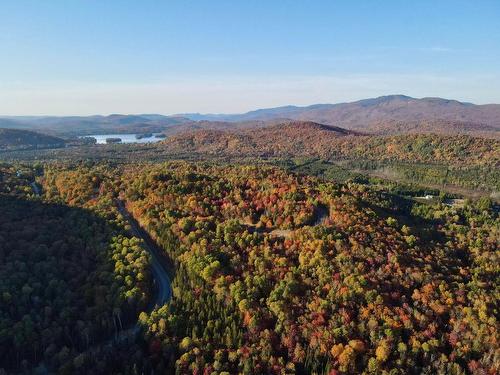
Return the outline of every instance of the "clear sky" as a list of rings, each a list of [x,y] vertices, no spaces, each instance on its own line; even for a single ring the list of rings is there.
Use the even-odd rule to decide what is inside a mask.
[[[238,112],[259,108],[290,104],[301,105],[347,101],[389,94],[404,94],[417,97],[438,96],[480,103],[500,102],[500,0],[399,0],[289,1],[283,0],[251,1],[51,0],[0,0],[0,115],[75,115],[121,113]]]

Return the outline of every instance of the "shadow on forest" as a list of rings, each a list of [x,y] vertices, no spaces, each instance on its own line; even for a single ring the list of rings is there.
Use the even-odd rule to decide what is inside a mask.
[[[385,193],[384,198],[389,204],[390,208],[365,201],[362,202],[362,206],[373,210],[379,218],[386,219],[390,217],[397,219],[400,226],[405,225],[411,227],[413,232],[424,242],[434,241],[437,242],[442,242],[446,241],[446,237],[442,233],[437,231],[437,227],[441,222],[436,219],[432,220],[413,215],[411,213],[413,208],[417,203],[413,200],[402,197],[395,194]]]
[[[25,371],[43,361],[50,367],[57,367],[94,343],[107,338],[118,330],[135,320],[139,303],[125,301],[119,292],[119,287],[123,282],[115,272],[115,263],[109,250],[114,236],[122,230],[88,210],[59,204],[44,203],[37,200],[27,200],[0,194],[0,367],[8,371]]]
[[[393,194],[386,193],[385,196],[389,203],[391,208],[385,207],[369,202],[363,201],[362,206],[373,210],[379,218],[386,219],[390,217],[397,219],[399,227],[406,225],[411,227],[411,233],[417,235],[420,248],[423,255],[429,255],[434,254],[437,248],[442,249],[439,255],[436,255],[440,260],[431,263],[435,272],[440,272],[446,277],[450,278],[459,274],[460,268],[470,266],[471,262],[470,255],[460,249],[446,250],[446,243],[453,240],[450,236],[446,235],[443,230],[438,230],[438,226],[444,226],[445,222],[438,219],[427,219],[420,216],[412,215],[412,208],[419,203],[412,200]],[[446,251],[453,251],[453,254],[445,254]],[[423,268],[426,263],[420,264]]]

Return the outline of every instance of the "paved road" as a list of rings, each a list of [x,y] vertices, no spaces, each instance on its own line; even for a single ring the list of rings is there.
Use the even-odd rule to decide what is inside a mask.
[[[41,192],[39,186],[35,183],[37,182],[32,182],[31,185],[32,188],[35,194],[35,195],[40,196],[41,194]]]
[[[134,235],[139,238],[143,239],[145,249],[151,254],[151,264],[155,285],[157,289],[157,295],[150,305],[150,311],[156,306],[161,306],[170,300],[172,293],[170,280],[168,274],[168,265],[165,260],[165,257],[162,253],[162,251],[152,239],[147,232],[143,230],[137,222],[126,209],[122,201],[118,201],[117,204],[118,209],[131,226]],[[40,188],[35,181],[30,184],[36,196],[40,196],[41,192]]]
[[[168,274],[169,265],[163,252],[145,230],[141,228],[137,222],[133,217],[126,209],[122,201],[117,201],[117,207],[119,211],[129,223],[135,236],[142,239],[144,243],[144,247],[151,256],[151,264],[154,281],[157,292],[156,296],[149,305],[147,311],[151,312],[154,308],[162,306],[169,301],[172,295],[171,283]],[[110,339],[92,346],[87,353],[95,353],[99,350],[112,347],[113,345],[128,342],[132,342],[141,329],[139,322],[137,322],[132,326],[120,331]]]
[[[144,243],[144,247],[151,256],[151,264],[154,281],[157,292],[156,296],[149,305],[147,311],[151,311],[157,307],[161,307],[171,299],[172,295],[171,283],[168,271],[170,266],[162,250],[149,235],[137,222],[133,217],[126,209],[122,201],[117,201],[117,207],[119,211],[130,225],[134,236],[142,239]],[[114,345],[134,342],[136,335],[140,333],[141,327],[138,321],[132,326],[120,331],[110,339],[94,344],[87,349],[86,353],[92,357],[102,350],[111,349]],[[38,365],[37,369],[40,374],[49,374],[46,364],[43,362]],[[35,194],[40,195],[39,187],[34,183],[32,185]]]
[[[151,311],[156,306],[161,306],[170,300],[172,295],[171,282],[168,273],[169,266],[162,249],[161,250],[155,242],[144,229],[142,229],[138,223],[126,209],[122,201],[117,201],[117,206],[119,211],[130,225],[134,236],[142,239],[144,243],[144,248],[148,251],[151,256],[151,264],[155,285],[157,288],[157,295],[150,307]]]

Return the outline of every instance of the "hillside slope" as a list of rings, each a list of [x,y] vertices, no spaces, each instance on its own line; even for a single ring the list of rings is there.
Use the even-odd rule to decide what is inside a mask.
[[[173,136],[163,142],[161,146],[173,153],[194,153],[218,155],[257,157],[319,157],[327,159],[349,159],[353,158],[379,160],[394,160],[414,162],[444,162],[454,164],[466,163],[470,165],[500,165],[500,144],[498,140],[480,138],[463,135],[455,136],[433,135],[422,135],[372,136],[353,132],[348,130],[310,122],[295,121],[267,127],[232,131],[226,130],[204,130],[184,133]]]
[[[164,145],[168,148],[179,152],[186,151],[208,153],[242,154],[266,156],[286,154],[299,154],[320,151],[324,143],[339,137],[343,137],[356,134],[345,129],[320,124],[312,122],[289,121],[281,124],[264,127],[259,127],[247,129],[226,130],[212,129],[195,131],[178,134],[164,141]]]
[[[39,148],[63,147],[65,143],[64,139],[26,130],[8,129],[0,128],[0,150],[5,149]]]

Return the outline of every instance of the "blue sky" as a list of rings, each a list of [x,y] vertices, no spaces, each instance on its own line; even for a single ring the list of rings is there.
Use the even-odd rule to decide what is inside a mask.
[[[400,93],[418,97],[439,96],[481,103],[500,102],[500,0],[342,1],[197,1],[55,0],[45,1],[1,0],[0,5],[0,115],[37,114],[71,114],[217,112],[239,112],[257,108],[290,104],[303,105],[318,103],[347,101],[387,94]]]

